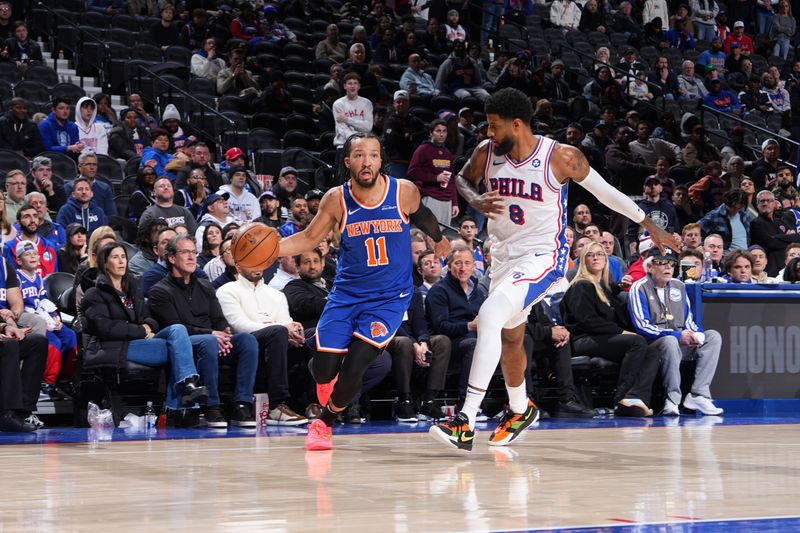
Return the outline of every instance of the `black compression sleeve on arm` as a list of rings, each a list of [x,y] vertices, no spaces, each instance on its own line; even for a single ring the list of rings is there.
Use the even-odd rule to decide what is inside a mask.
[[[416,212],[409,215],[410,221],[427,235],[433,238],[436,243],[440,242],[443,237],[437,220],[430,209],[420,202],[420,203]]]

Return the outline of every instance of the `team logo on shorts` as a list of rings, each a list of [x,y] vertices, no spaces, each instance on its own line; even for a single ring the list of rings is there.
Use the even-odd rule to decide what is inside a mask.
[[[385,337],[388,333],[388,329],[383,323],[379,322],[372,322],[370,325],[370,331],[372,338],[376,338]]]

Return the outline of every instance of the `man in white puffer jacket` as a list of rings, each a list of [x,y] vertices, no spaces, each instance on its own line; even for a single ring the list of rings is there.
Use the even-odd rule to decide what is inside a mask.
[[[108,138],[107,131],[103,124],[96,121],[97,109],[97,103],[91,98],[87,97],[83,97],[78,100],[75,110],[75,122],[78,128],[80,141],[84,144],[84,148],[90,149],[97,154],[108,155]]]

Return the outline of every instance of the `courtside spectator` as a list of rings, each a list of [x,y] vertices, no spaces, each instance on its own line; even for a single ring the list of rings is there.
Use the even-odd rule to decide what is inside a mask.
[[[428,291],[425,303],[428,321],[434,333],[445,335],[451,339],[453,350],[451,360],[459,370],[459,396],[462,400],[466,394],[468,377],[477,338],[477,314],[486,297],[478,285],[478,277],[474,275],[474,261],[473,252],[462,245],[453,247],[448,256],[448,273]]]
[[[653,412],[648,406],[651,396],[652,384],[658,370],[658,355],[649,348],[645,339],[634,332],[624,305],[620,303],[609,283],[608,266],[606,255],[601,244],[593,242],[584,248],[577,274],[568,288],[560,305],[564,323],[571,336],[574,356],[586,355],[593,357],[601,353],[603,358],[617,362],[621,366],[614,400],[616,416],[652,416]]]
[[[695,323],[683,283],[672,278],[676,260],[675,255],[658,252],[651,257],[648,266],[648,276],[638,281],[631,287],[628,307],[636,332],[649,341],[651,350],[659,354],[664,387],[668,393],[661,415],[678,416],[682,397],[680,364],[683,359],[692,359],[696,361],[695,371],[690,393],[683,400],[684,407],[699,411],[705,415],[719,415],[724,411],[715,406],[711,397],[710,386],[717,368],[722,341],[720,334],[714,330],[704,330]]]
[[[307,423],[308,419],[292,410],[289,406],[291,399],[288,381],[287,366],[287,354],[289,346],[298,347],[303,346],[305,341],[303,326],[290,317],[287,300],[283,293],[267,286],[264,282],[262,270],[250,270],[237,265],[238,277],[236,281],[227,283],[218,289],[217,294],[221,308],[234,333],[251,333],[257,340],[261,356],[260,363],[265,370],[267,382],[258,386],[265,387],[269,395],[270,407],[266,423],[270,425],[295,426]]]
[[[86,368],[108,368],[124,369],[127,359],[143,365],[157,367],[169,364],[170,368],[167,379],[166,407],[173,413],[185,407],[184,423],[191,419],[193,423],[185,426],[199,426],[199,411],[193,407],[197,402],[204,403],[209,394],[206,388],[198,384],[198,377],[186,328],[181,324],[174,324],[159,330],[159,323],[151,317],[136,280],[128,272],[124,247],[115,242],[103,247],[97,258],[99,271],[96,285],[88,290],[80,305],[86,326],[84,333],[87,337],[85,354],[83,363]]]
[[[253,390],[258,362],[258,341],[248,333],[233,333],[223,313],[213,288],[209,282],[198,277],[195,273],[197,262],[197,250],[192,236],[174,236],[167,244],[164,254],[164,258],[169,268],[169,275],[150,289],[148,300],[150,312],[160,325],[183,324],[189,334],[192,348],[197,351],[198,369],[202,383],[207,387],[209,395],[205,412],[205,420],[210,428],[223,428],[228,426],[220,400],[218,385],[220,364],[236,365],[235,385],[231,408],[230,425],[254,428],[255,422],[252,409]]]

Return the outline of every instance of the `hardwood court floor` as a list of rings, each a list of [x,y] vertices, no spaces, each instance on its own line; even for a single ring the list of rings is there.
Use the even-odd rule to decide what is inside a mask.
[[[481,432],[472,454],[451,452],[420,432],[336,435],[334,452],[305,452],[301,435],[255,436],[240,432],[241,438],[186,438],[174,440],[58,442],[1,446],[0,531],[92,532],[211,531],[327,531],[399,533],[414,531],[488,531],[652,523],[800,515],[800,425],[710,425],[714,420],[692,419],[673,427],[650,426],[614,427],[547,430],[546,422],[513,448],[495,449],[485,445],[488,432]],[[716,531],[734,531],[725,525]],[[425,425],[410,431],[426,431]]]

